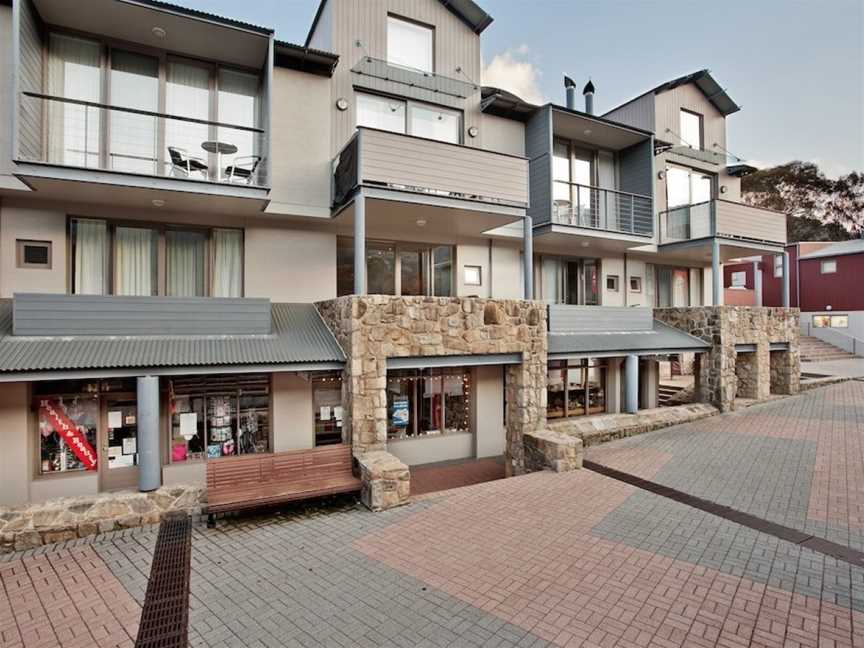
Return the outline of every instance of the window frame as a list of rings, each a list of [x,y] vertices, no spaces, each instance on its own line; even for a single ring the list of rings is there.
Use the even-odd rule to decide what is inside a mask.
[[[53,266],[53,242],[48,240],[16,239],[16,268],[21,269],[34,269],[51,270]],[[42,247],[47,249],[47,261],[44,263],[33,263],[26,261],[25,247]]]
[[[463,265],[463,284],[466,286],[475,286],[477,287],[482,286],[482,266],[478,265]],[[476,271],[476,280],[469,280],[468,275],[469,269],[472,273]]]
[[[212,298],[214,245],[213,232],[217,230],[241,231],[240,298],[245,297],[245,228],[192,225],[161,222],[98,218],[76,214],[67,216],[67,290],[70,295],[78,294],[75,290],[75,246],[74,223],[78,220],[102,221],[106,223],[107,231],[108,262],[106,269],[106,291],[102,296],[116,296],[115,255],[115,232],[117,227],[129,227],[152,230],[155,238],[156,274],[156,292],[149,296],[167,297],[168,276],[167,231],[186,232],[198,232],[206,235],[206,246],[204,258],[205,295],[199,298]]]
[[[692,149],[701,151],[705,150],[704,135],[704,115],[695,111],[683,107],[679,109],[679,129],[681,132],[679,136],[683,143],[686,143],[687,146]],[[688,142],[684,137],[683,119],[685,115],[698,118],[699,137],[698,146],[694,147],[692,143]]]
[[[607,389],[609,364],[606,358],[589,357],[573,360],[551,360],[547,362],[546,373],[547,409],[546,414],[547,418],[566,420],[572,418],[599,415],[605,413],[608,407],[608,396]],[[563,396],[563,409],[560,415],[556,414],[550,415],[549,411],[552,400],[549,396],[550,387],[549,374],[553,372],[560,372]],[[570,392],[578,393],[578,389],[569,389],[571,372],[582,374],[584,399],[584,404],[581,408],[570,410]],[[602,410],[592,412],[590,404],[591,390],[590,375],[592,369],[600,372],[602,383],[599,387],[603,400]]]
[[[620,280],[619,275],[606,275],[606,290],[610,292],[619,292],[620,288]],[[610,283],[612,284],[610,287]]]
[[[783,254],[775,254],[773,257],[773,274],[774,278],[783,278],[783,269],[784,263],[783,258]]]
[[[837,258],[830,258],[826,259],[820,259],[820,275],[833,274],[837,273]],[[831,264],[827,267],[831,267],[832,269],[826,271],[826,264]]]
[[[744,269],[739,271],[734,271],[730,273],[730,288],[737,289],[746,289],[746,285],[747,273]]]
[[[380,92],[368,91],[355,90],[355,104],[354,115],[355,129],[364,128],[403,135],[425,140],[460,146],[464,145],[464,110],[423,101],[419,101],[405,97],[401,97]],[[444,113],[453,113],[458,119],[457,132],[458,136],[456,143],[448,140],[437,139],[415,134],[411,130],[411,111],[417,107],[440,111]],[[401,131],[383,129],[373,126],[368,126],[360,123],[360,96],[399,103],[403,106],[403,122]]]
[[[629,281],[629,291],[633,293],[641,293],[643,284],[641,276],[630,276]]]
[[[386,47],[385,60],[388,65],[425,74],[434,75],[436,68],[436,27],[432,25],[396,14],[388,12],[386,19],[385,35]],[[430,70],[403,65],[391,61],[391,51],[390,28],[391,22],[400,22],[414,27],[418,27],[429,31],[429,44]]]
[[[413,412],[409,414],[409,424],[405,429],[412,428],[413,434],[400,437],[391,435],[392,412],[391,407],[391,391],[387,389],[387,443],[419,440],[461,434],[475,435],[477,431],[477,424],[474,406],[475,374],[471,366],[456,366],[454,367],[433,367],[391,370],[387,372],[386,380],[411,380],[414,393],[414,403]],[[466,399],[465,406],[468,410],[468,430],[447,428],[447,395],[445,391],[445,383],[448,376],[460,376],[464,385],[461,398]],[[440,397],[440,424],[436,430],[428,430],[421,432],[419,425],[420,418],[419,411],[423,395],[418,396],[417,384],[429,380],[434,381],[435,377],[439,379],[440,387],[434,394]]]

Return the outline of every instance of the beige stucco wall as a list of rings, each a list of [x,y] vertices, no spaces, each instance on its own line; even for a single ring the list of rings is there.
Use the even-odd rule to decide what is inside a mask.
[[[279,452],[288,450],[314,448],[314,419],[311,381],[297,374],[285,373],[275,373],[272,378],[273,432],[273,452]]]
[[[11,297],[14,292],[43,292],[65,293],[67,288],[66,231],[66,216],[64,212],[51,208],[34,208],[11,205],[8,200],[0,203],[0,297]],[[50,269],[17,268],[16,243],[17,239],[48,241],[52,242],[52,264]]]
[[[498,299],[519,299],[523,297],[523,272],[521,252],[519,247],[515,244],[511,245],[503,242],[493,241],[492,250],[491,291],[491,297]]]
[[[625,289],[627,290],[627,306],[640,306],[653,307],[653,295],[648,292],[647,268],[645,262],[637,259],[628,258],[627,263],[627,273],[628,275]],[[633,291],[630,286],[630,277],[639,277],[642,279],[641,284],[642,288],[640,292]]]
[[[481,366],[476,368],[474,376],[476,404],[475,412],[476,446],[476,454],[477,458],[499,456],[504,454],[506,447],[506,431],[504,423],[504,372],[502,366]]]
[[[625,291],[624,262],[623,258],[607,257],[601,258],[601,280],[600,284],[601,294],[601,304],[605,306],[625,306]],[[607,279],[610,275],[614,275],[618,277],[618,291],[610,291],[607,287]]]
[[[469,296],[488,297],[490,282],[490,253],[488,244],[459,244],[456,249],[456,280],[457,296]],[[464,266],[479,266],[481,270],[481,285],[465,285]]]
[[[330,218],[331,149],[331,107],[330,79],[283,68],[276,68],[273,75],[271,149],[270,203],[266,212]]]
[[[483,148],[505,154],[525,156],[525,125],[521,122],[483,113],[480,128]]]
[[[245,235],[245,296],[250,297],[268,297],[274,301],[293,302],[312,302],[336,297],[336,235],[331,233],[286,228],[275,225],[258,224],[247,228]]]
[[[0,506],[21,504],[27,501],[29,493],[30,466],[27,435],[28,425],[28,385],[24,383],[1,383],[0,388],[0,459]]]

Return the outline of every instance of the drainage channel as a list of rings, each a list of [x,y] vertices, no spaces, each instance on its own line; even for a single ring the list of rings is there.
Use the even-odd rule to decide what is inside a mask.
[[[864,552],[859,551],[823,538],[805,533],[796,529],[775,523],[727,506],[688,494],[682,491],[626,473],[592,461],[586,460],[582,463],[585,468],[597,473],[706,512],[755,530],[801,546],[813,551],[848,563],[854,566],[864,567]]]
[[[165,518],[161,522],[155,546],[135,648],[185,648],[188,644],[188,622],[192,524],[190,516],[178,515]]]

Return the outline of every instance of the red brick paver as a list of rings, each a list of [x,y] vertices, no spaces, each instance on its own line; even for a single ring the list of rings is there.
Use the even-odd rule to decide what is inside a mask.
[[[134,644],[141,609],[110,571],[102,559],[89,546],[56,551],[0,563],[0,648],[88,648],[94,646],[101,648],[130,647]]]
[[[435,492],[477,484],[503,478],[505,477],[505,467],[503,458],[499,457],[488,458],[425,466],[411,467],[411,496],[418,496]]]
[[[839,648],[864,645],[864,614],[708,568],[617,543],[592,534],[592,527],[633,493],[634,488],[587,471],[564,474],[541,473],[463,489],[387,528],[355,541],[355,547],[369,556],[560,646],[668,647],[673,646],[832,646]]]

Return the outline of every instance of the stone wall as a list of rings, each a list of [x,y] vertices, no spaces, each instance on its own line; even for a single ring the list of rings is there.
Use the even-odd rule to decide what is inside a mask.
[[[524,300],[499,300],[479,298],[407,297],[376,296],[346,296],[317,304],[320,313],[347,355],[343,387],[343,396],[345,441],[353,444],[355,457],[367,452],[387,450],[387,399],[386,392],[387,358],[405,357],[492,354],[520,354],[522,363],[508,366],[505,375],[508,472],[515,475],[524,471],[523,433],[545,427],[547,342],[546,337],[546,309],[542,303]]]
[[[771,307],[705,306],[697,307],[654,309],[654,317],[672,326],[711,343],[713,348],[697,362],[700,400],[708,402],[724,412],[733,409],[736,397],[765,398],[771,393],[793,394],[798,392],[800,379],[799,332],[799,310]],[[756,353],[742,354],[740,367],[735,347],[742,344],[756,345]],[[773,364],[770,348],[771,343],[787,343],[789,349],[776,357]],[[742,393],[738,394],[739,380],[742,384]]]

